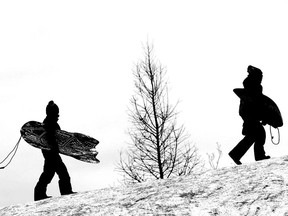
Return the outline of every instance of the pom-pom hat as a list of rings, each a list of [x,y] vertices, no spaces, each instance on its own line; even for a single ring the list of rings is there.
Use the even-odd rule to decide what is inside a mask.
[[[46,112],[47,116],[58,116],[59,114],[59,107],[53,102],[55,101],[50,101],[47,106],[46,108]]]

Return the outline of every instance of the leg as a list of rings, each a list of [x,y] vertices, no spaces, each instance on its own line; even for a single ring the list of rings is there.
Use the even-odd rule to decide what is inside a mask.
[[[255,137],[251,134],[247,134],[233,149],[229,152],[229,156],[234,160],[236,164],[240,165],[241,164],[240,160],[243,156],[248,150],[254,142],[255,141]]]
[[[61,195],[73,194],[71,193],[73,193],[71,184],[70,179],[70,177],[67,169],[60,156],[58,155],[59,157],[57,159],[57,167],[56,172],[59,177],[59,188]]]
[[[38,182],[35,187],[34,192],[34,199],[35,201],[47,198],[49,197],[46,195],[47,185],[50,183],[54,176],[55,172],[54,167],[52,162],[52,165],[50,160],[45,160],[44,165],[43,173],[41,175]]]
[[[270,158],[269,156],[265,156],[264,146],[266,139],[266,135],[264,127],[262,125],[258,125],[260,126],[257,129],[256,138],[254,146],[254,151],[255,159],[256,161]]]

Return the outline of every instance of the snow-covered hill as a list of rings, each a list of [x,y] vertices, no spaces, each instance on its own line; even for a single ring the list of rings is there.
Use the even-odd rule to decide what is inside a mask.
[[[203,215],[249,215],[253,216],[258,215],[268,216],[275,215],[288,215],[288,156],[277,158],[249,164],[216,170],[207,171],[201,175],[176,178],[172,179],[155,181],[139,184],[129,187],[119,187],[103,189],[66,196],[58,197],[31,203],[6,207],[0,209],[0,215],[5,216],[20,215],[18,216],[49,215],[58,216],[71,215],[75,216],[82,215],[158,215],[194,215],[198,216]]]

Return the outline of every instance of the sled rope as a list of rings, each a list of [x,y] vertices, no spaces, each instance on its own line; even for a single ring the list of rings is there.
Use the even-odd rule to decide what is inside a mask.
[[[21,135],[18,141],[12,150],[6,157],[3,161],[0,162],[0,166],[2,164],[8,159],[11,154],[13,154],[9,161],[5,166],[1,166],[0,169],[4,169],[5,168],[10,164],[16,153],[18,149],[20,141],[21,141]]]
[[[275,143],[273,139],[274,139],[273,133],[272,135],[272,131],[271,127],[272,129],[271,125],[270,128],[271,141],[274,145],[278,145],[280,142],[280,133],[279,128],[276,128],[278,132],[278,141],[276,142]]]

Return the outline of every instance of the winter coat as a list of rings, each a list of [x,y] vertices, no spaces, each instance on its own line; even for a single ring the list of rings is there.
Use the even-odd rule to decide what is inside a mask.
[[[59,149],[58,145],[56,141],[56,135],[55,137],[56,130],[60,130],[60,126],[59,125],[55,120],[50,118],[47,116],[43,122],[44,123],[44,127],[46,131],[47,135],[47,139],[48,143],[51,148],[51,150],[42,150],[42,152],[45,158],[45,155],[49,156],[50,155],[59,155]]]
[[[243,119],[245,124],[243,125],[258,125],[259,123],[263,118],[263,116],[261,110],[262,99],[263,93],[262,95],[263,88],[261,84],[261,80],[257,79],[253,76],[249,76],[243,81],[243,85],[246,92],[247,96],[245,99],[241,99],[240,104],[239,113],[242,118]]]

